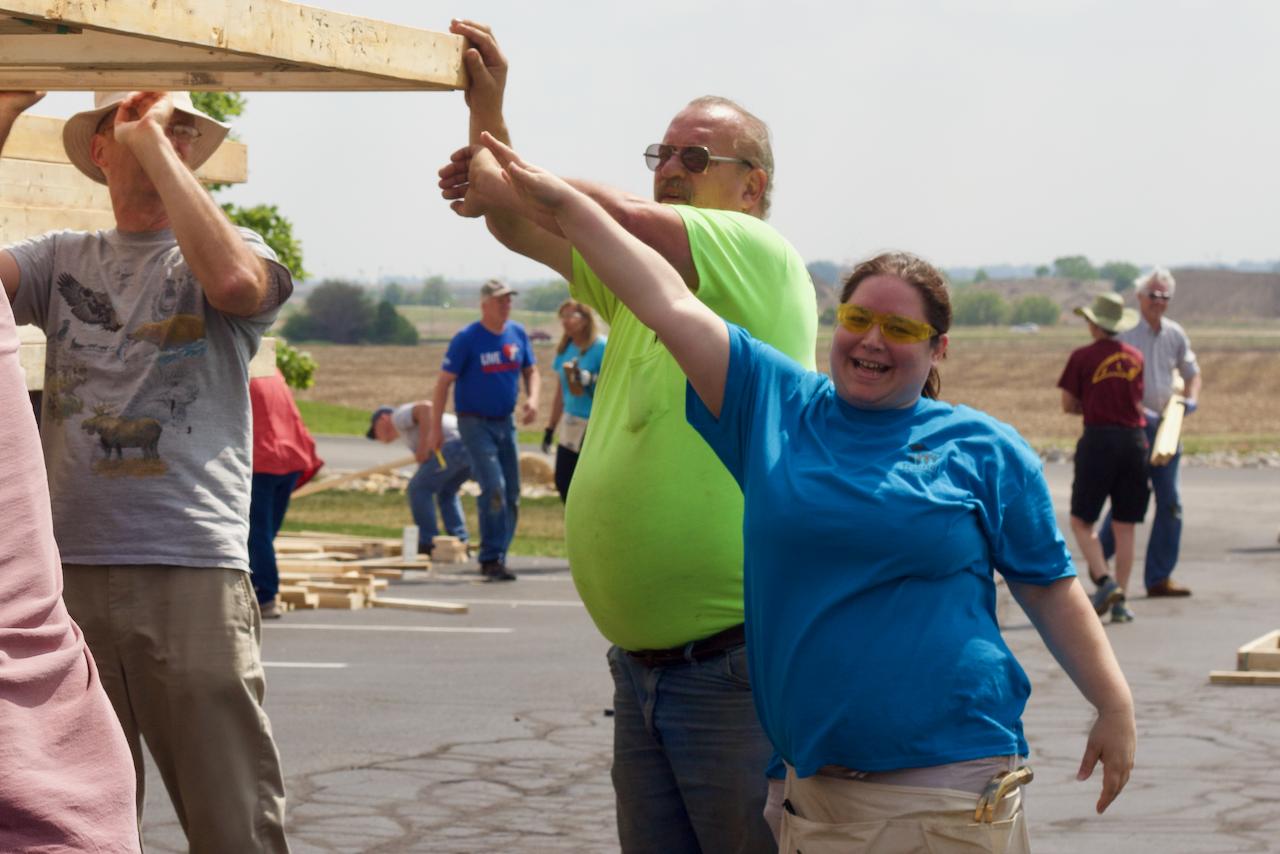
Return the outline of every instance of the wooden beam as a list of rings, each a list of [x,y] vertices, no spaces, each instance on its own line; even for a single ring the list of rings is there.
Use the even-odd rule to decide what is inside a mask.
[[[462,37],[272,0],[0,0],[0,15],[34,22],[30,29],[8,22],[0,31],[0,85],[5,88],[78,89],[295,90],[462,90],[468,85],[462,55],[468,44]]]
[[[2,163],[9,160],[27,160],[49,163],[70,164],[62,142],[62,130],[66,120],[50,117],[24,114],[18,117],[4,146]],[[196,176],[206,183],[243,183],[247,181],[247,145],[227,140],[222,143],[209,160],[196,171]],[[82,175],[72,167],[76,175],[93,187],[102,186]],[[92,104],[86,100],[86,109]],[[109,201],[104,209],[110,210]]]
[[[1280,686],[1280,672],[1228,671],[1210,671],[1210,684],[1264,685]]]
[[[464,614],[469,612],[469,607],[465,604],[428,600],[393,598],[385,598],[376,596],[369,600],[368,604],[374,607],[390,608],[447,613]]]
[[[395,469],[416,464],[416,456],[412,456],[394,462],[368,468],[357,472],[323,481],[319,483],[309,483],[293,493],[292,498],[303,497],[373,475],[387,473]]]

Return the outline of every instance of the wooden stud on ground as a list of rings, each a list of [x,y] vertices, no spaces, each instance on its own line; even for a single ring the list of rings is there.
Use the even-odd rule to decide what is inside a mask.
[[[1246,671],[1210,671],[1210,684],[1263,685],[1280,686],[1280,672]]]
[[[428,600],[397,598],[374,597],[368,603],[373,607],[391,608],[435,612],[462,614],[469,612],[469,608],[466,604]]]

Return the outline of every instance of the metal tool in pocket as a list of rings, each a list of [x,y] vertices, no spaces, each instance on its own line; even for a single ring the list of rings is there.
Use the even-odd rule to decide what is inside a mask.
[[[1034,778],[1032,769],[1028,766],[1023,766],[1014,771],[1000,771],[987,784],[979,800],[974,815],[974,821],[980,823],[991,823],[994,819],[996,807],[1013,789],[1031,782]]]

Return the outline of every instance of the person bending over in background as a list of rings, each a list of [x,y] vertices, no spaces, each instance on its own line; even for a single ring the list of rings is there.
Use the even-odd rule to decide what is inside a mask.
[[[447,534],[466,542],[469,536],[458,492],[463,483],[472,477],[470,457],[460,435],[456,415],[444,413],[440,420],[445,440],[439,457],[429,449],[426,430],[421,429],[434,423],[431,401],[416,401],[395,407],[382,406],[374,411],[367,437],[387,444],[401,439],[415,454],[420,466],[407,486],[407,494],[413,519],[419,530],[418,553],[431,556],[434,538],[439,534],[435,504],[439,505],[440,519]]]

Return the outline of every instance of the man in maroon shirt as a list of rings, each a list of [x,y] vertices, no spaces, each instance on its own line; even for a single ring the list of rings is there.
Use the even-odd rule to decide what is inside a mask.
[[[1075,313],[1085,318],[1095,342],[1072,353],[1059,381],[1064,412],[1083,415],[1084,433],[1077,445],[1071,503],[1071,526],[1097,589],[1092,601],[1099,616],[1111,610],[1111,622],[1130,622],[1134,616],[1124,597],[1134,558],[1134,526],[1144,519],[1150,495],[1146,470],[1148,454],[1143,409],[1143,357],[1140,351],[1115,339],[1116,333],[1135,327],[1138,322],[1138,312],[1126,308],[1117,294],[1101,294],[1090,307],[1077,307]],[[1116,547],[1114,580],[1109,576],[1102,546],[1093,527],[1108,496],[1111,501]]]

